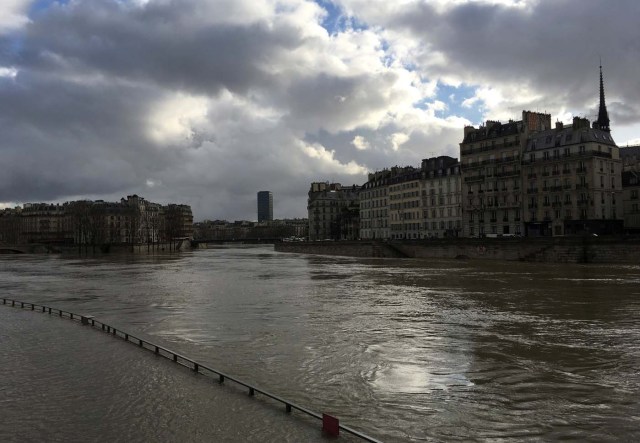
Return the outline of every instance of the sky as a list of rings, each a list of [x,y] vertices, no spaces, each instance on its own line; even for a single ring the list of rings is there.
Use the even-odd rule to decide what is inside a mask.
[[[381,0],[0,0],[0,208],[31,202],[62,202],[80,199],[116,201],[134,193],[154,202],[190,204],[196,220],[256,220],[258,190],[274,192],[274,218],[306,217],[307,192],[312,181],[364,184],[367,173],[397,165],[419,167],[422,159],[440,155],[458,156],[464,126],[495,120],[521,119],[522,109],[550,113],[553,121],[570,122],[574,115],[596,118],[599,98],[599,64],[603,66],[607,104],[614,139],[621,146],[640,143],[640,40],[637,29],[640,6],[638,0]]]

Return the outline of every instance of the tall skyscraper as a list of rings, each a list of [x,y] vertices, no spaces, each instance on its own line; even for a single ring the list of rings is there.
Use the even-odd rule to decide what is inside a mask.
[[[272,192],[268,191],[259,191],[257,194],[257,204],[258,222],[269,221],[273,220],[273,196]]]

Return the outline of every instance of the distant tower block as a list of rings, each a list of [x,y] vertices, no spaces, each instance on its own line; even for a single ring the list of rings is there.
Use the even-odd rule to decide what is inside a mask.
[[[269,221],[273,221],[273,196],[272,192],[268,191],[261,191],[257,193],[257,206],[258,222]]]

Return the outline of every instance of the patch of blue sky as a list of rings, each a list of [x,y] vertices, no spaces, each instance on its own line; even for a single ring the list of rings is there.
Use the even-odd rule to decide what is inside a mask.
[[[442,111],[437,111],[436,115],[443,117],[454,115],[468,119],[473,124],[479,124],[483,121],[484,105],[483,101],[477,101],[470,106],[463,106],[464,101],[475,96],[477,88],[476,87],[463,84],[457,87],[450,85],[438,83],[436,97],[436,99],[443,102],[447,105],[447,109]]]
[[[330,0],[316,0],[314,1],[328,13],[326,15],[320,24],[331,35],[349,30],[362,30],[369,29],[367,25],[356,18],[346,15],[342,8]]]
[[[64,5],[70,2],[70,0],[36,0],[31,3],[31,5],[29,9],[28,16],[33,19],[53,6],[58,5]]]

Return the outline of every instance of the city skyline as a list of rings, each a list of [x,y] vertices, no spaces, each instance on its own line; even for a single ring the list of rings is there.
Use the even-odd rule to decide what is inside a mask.
[[[346,186],[365,183],[367,173],[385,168],[419,164],[422,159],[440,155],[459,157],[462,127],[490,120],[506,121],[524,110],[550,113],[553,121],[570,122],[574,115],[596,120],[601,56],[612,135],[618,146],[640,142],[639,42],[635,36],[633,19],[640,11],[638,2],[573,1],[548,3],[536,1],[410,2],[401,5],[355,0],[306,2],[182,1],[40,1],[18,0],[0,5],[0,123],[4,139],[0,147],[0,208],[31,202],[63,202],[86,198],[110,200],[134,193],[162,203],[179,201],[192,206],[195,219],[254,220],[256,192],[266,184],[277,197],[279,218],[305,217],[308,184],[315,181],[339,182]]]

